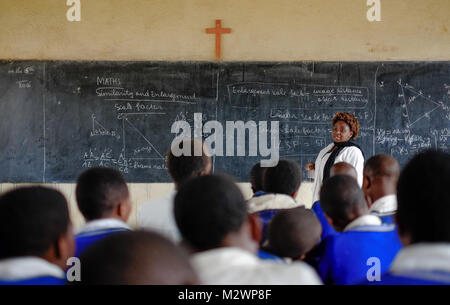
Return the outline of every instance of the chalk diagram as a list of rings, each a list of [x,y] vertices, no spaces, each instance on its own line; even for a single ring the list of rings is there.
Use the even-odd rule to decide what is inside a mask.
[[[149,120],[149,117],[154,116],[166,115],[166,112],[143,112],[139,113],[118,113],[117,116],[119,123],[116,128],[109,129],[97,119],[95,114],[91,114],[91,125],[90,136],[93,137],[99,136],[105,140],[98,140],[96,145],[87,152],[83,154],[83,167],[102,166],[116,166],[123,172],[128,173],[130,169],[143,169],[147,168],[158,169],[164,169],[165,157],[155,143],[160,143],[151,137],[156,132],[150,133],[145,131],[158,129],[158,120]],[[111,147],[118,147],[105,138],[111,138],[121,142],[120,151],[115,150]],[[98,143],[105,141],[109,144],[99,146]]]
[[[399,96],[402,100],[402,106],[404,110],[403,115],[408,119],[407,127],[409,128],[423,119],[426,118],[430,119],[430,114],[437,110],[438,108],[442,107],[442,102],[437,102],[431,99],[430,95],[426,96],[422,91],[423,90],[418,90],[412,86],[408,84],[403,84],[401,80],[397,82],[403,92]]]

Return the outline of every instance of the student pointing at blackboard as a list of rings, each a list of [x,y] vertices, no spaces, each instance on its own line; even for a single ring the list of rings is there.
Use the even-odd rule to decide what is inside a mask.
[[[332,121],[332,130],[331,134],[333,142],[320,151],[318,155],[315,163],[308,163],[306,167],[307,170],[315,170],[315,176],[313,192],[313,203],[319,200],[319,195],[322,182],[330,177],[330,170],[334,163],[345,162],[350,164],[356,169],[358,178],[357,180],[360,187],[362,186],[363,178],[364,156],[360,147],[351,140],[355,140],[358,135],[360,125],[358,119],[352,114],[345,112],[337,112]]]

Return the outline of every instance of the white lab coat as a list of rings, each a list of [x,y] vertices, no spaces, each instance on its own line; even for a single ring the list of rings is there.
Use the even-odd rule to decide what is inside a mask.
[[[356,170],[358,178],[357,180],[360,187],[362,187],[363,179],[364,157],[361,151],[358,147],[353,146],[349,146],[342,149],[335,159],[335,163],[341,162],[345,162],[353,166]],[[319,200],[320,190],[322,185],[323,179],[323,173],[325,165],[330,155],[329,151],[331,150],[335,143],[331,143],[320,151],[317,157],[315,164],[315,175],[313,193],[313,203]]]

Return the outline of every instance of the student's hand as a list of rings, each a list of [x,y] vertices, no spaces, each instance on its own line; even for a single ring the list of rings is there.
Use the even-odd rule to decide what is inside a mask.
[[[307,171],[310,171],[315,170],[315,163],[311,162],[309,162],[305,165],[307,166],[305,167]]]

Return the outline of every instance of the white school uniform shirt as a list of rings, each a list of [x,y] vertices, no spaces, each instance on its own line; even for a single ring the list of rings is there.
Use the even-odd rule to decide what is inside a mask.
[[[374,215],[366,214],[355,219],[351,222],[344,228],[343,232],[349,231],[355,228],[365,226],[381,226],[382,224],[382,220],[378,217]]]
[[[422,279],[433,281],[440,281],[449,282],[450,278],[450,243],[419,243],[407,246],[401,249],[394,259],[390,267],[390,273],[401,276],[410,276],[414,277],[419,273]],[[447,273],[440,275],[434,272],[437,271]]]
[[[369,210],[369,213],[374,215],[381,216],[385,216],[394,214],[397,210],[397,195],[393,194],[391,195],[384,196],[378,199],[374,202],[373,203]]]
[[[297,262],[290,264],[282,264],[260,259],[248,251],[239,248],[229,247],[227,248],[218,248],[198,253],[191,256],[191,263],[199,276],[202,284],[211,285],[318,285],[322,284],[321,280],[313,268],[302,262]]]
[[[247,201],[247,207],[249,213],[254,213],[267,210],[271,210],[288,209],[295,208],[301,206],[299,203],[290,196],[283,194],[265,194],[255,197],[253,197]]]
[[[353,166],[356,170],[358,179],[357,180],[360,187],[362,187],[363,181],[364,156],[359,148],[354,146],[349,146],[342,149],[336,157],[334,163],[345,162]],[[323,172],[327,161],[330,155],[329,151],[331,150],[335,143],[331,143],[320,151],[316,159],[315,164],[315,173],[313,193],[313,203],[319,200],[320,190],[322,185],[323,177]]]
[[[37,257],[25,256],[27,257],[19,257],[11,258],[0,260],[0,280],[5,281],[11,281],[11,282],[24,280],[33,278],[49,276],[64,279],[65,275],[64,271],[58,266],[47,261],[41,258]]]
[[[168,238],[174,242],[177,243],[181,241],[181,235],[176,224],[174,214],[174,205],[175,191],[170,196],[151,200],[145,203],[139,208],[137,218],[137,224],[139,228],[149,229],[157,232]]]
[[[113,218],[104,218],[106,219],[101,219],[93,220],[88,222],[79,229],[76,233],[77,234],[92,232],[94,232],[100,230],[112,229],[121,228],[129,230],[132,230],[132,228],[126,224],[126,223],[119,219]]]

